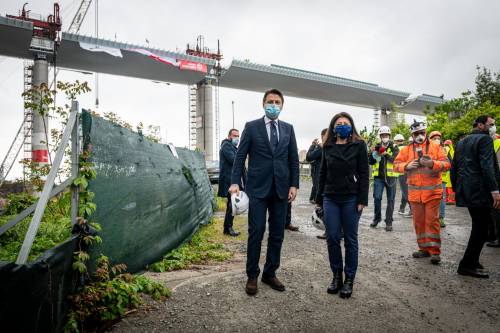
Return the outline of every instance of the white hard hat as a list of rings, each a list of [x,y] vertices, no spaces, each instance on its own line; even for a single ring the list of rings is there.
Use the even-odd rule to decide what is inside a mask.
[[[323,231],[325,230],[325,226],[323,220],[323,210],[321,207],[317,207],[313,212],[313,214],[311,218],[312,222],[312,225],[316,228]]]
[[[394,141],[403,141],[405,140],[403,135],[402,134],[398,134],[394,137]]]
[[[380,126],[378,133],[379,135],[386,134],[391,134],[391,129],[387,126],[382,126],[381,128]]]
[[[234,192],[231,196],[232,210],[232,214],[233,216],[242,214],[243,213],[248,210],[249,204],[249,199],[245,192],[241,191],[240,190],[239,195],[235,193]]]

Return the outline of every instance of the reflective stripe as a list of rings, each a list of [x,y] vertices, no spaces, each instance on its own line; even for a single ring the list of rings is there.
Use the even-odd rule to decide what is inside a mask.
[[[441,244],[440,242],[428,242],[424,243],[419,243],[418,245],[421,247],[436,247],[440,248]]]
[[[422,186],[410,185],[409,183],[408,188],[410,190],[429,190],[442,189],[442,184],[426,186]]]
[[[419,174],[425,174],[436,175],[436,177],[439,173],[439,171],[434,171],[431,169],[415,169],[415,170],[408,171],[410,175]]]
[[[440,234],[433,234],[423,233],[425,234],[421,234],[417,235],[417,239],[429,238],[436,239],[440,240]]]

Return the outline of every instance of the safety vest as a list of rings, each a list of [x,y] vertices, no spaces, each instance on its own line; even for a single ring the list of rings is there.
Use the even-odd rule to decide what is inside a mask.
[[[386,159],[386,173],[387,177],[398,177],[400,174],[394,171],[393,163]],[[374,165],[372,169],[372,176],[376,178],[379,174],[379,161],[377,161]],[[388,148],[387,153],[388,151],[388,155],[393,156],[393,152],[392,148]]]
[[[446,183],[446,187],[449,188],[453,187],[452,186],[450,172],[449,170],[442,174],[442,182]],[[454,150],[452,146],[445,146],[444,149],[446,155],[450,161],[450,162],[453,160],[454,156]]]
[[[495,153],[498,153],[498,151],[500,148],[500,138],[499,140],[498,138],[494,140],[494,149]]]
[[[394,170],[399,173],[406,173],[407,177],[408,191],[409,189],[408,197],[410,202],[420,202],[425,203],[436,199],[441,199],[442,195],[442,182],[441,173],[450,169],[450,162],[441,146],[436,143],[427,140],[422,144],[413,143],[401,149],[394,162]],[[418,150],[422,148],[422,153],[429,156],[434,162],[432,169],[423,166],[410,171],[405,170],[406,166],[411,162],[418,159]]]

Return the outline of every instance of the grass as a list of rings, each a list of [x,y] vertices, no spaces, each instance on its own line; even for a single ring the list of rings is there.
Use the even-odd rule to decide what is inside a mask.
[[[184,269],[188,268],[192,265],[201,264],[208,264],[212,262],[223,262],[233,257],[235,251],[231,249],[236,244],[240,244],[245,241],[247,236],[246,225],[247,222],[246,217],[237,216],[234,221],[234,229],[242,232],[238,237],[231,237],[223,234],[223,217],[214,217],[209,224],[201,227],[196,233],[191,240],[180,247],[166,254],[163,259],[149,266],[149,269],[156,272],[163,272]]]

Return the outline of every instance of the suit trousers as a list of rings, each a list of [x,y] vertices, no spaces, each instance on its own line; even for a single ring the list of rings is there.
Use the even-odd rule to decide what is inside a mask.
[[[490,207],[484,206],[486,207],[467,207],[472,220],[472,227],[470,236],[463,258],[460,263],[460,266],[468,268],[478,268],[480,254],[488,236],[488,227],[492,219]]]
[[[234,217],[232,214],[232,207],[231,198],[231,194],[228,194],[227,197],[227,204],[225,216],[224,221],[224,230],[225,232],[229,230],[229,229],[233,227],[233,223]]]
[[[265,198],[256,198],[249,195],[248,230],[247,258],[246,271],[248,278],[257,278],[260,273],[259,262],[262,242],[266,227],[266,213],[269,213],[268,232],[269,230],[266,259],[262,275],[270,278],[275,277],[275,271],[279,268],[282,243],[284,238],[284,232],[287,210],[288,200],[279,198],[276,192],[274,183],[270,192]]]

